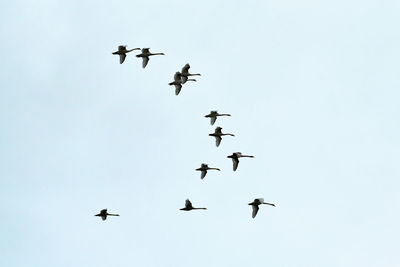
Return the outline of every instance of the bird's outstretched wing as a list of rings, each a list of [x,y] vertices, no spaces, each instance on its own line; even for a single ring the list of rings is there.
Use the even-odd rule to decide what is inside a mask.
[[[255,218],[258,212],[259,208],[257,205],[252,205],[253,210],[252,214],[252,218]]]
[[[201,179],[204,179],[207,173],[207,171],[206,170],[202,170],[201,173]]]
[[[218,147],[220,145],[222,138],[219,136],[215,136],[216,140],[216,146]]]
[[[222,128],[221,127],[217,127],[215,130],[215,134],[222,134]]]
[[[149,57],[145,56],[143,58],[142,66],[144,69],[147,65],[149,61]]]
[[[185,73],[189,73],[189,70],[190,66],[191,65],[187,64],[182,68],[182,71],[180,72]]]
[[[120,58],[120,64],[121,64],[125,61],[126,55],[127,54],[119,54]]]
[[[211,125],[215,125],[214,124],[217,118],[216,116],[212,117],[211,118],[211,123],[210,121]]]
[[[106,214],[102,215],[101,217],[103,221],[106,220],[107,216]]]
[[[232,158],[233,164],[233,171],[236,171],[238,167],[239,161],[240,160],[236,158]]]
[[[181,91],[182,85],[180,84],[175,84],[175,95],[179,95],[180,91]]]
[[[192,208],[192,204],[189,199],[186,199],[185,204],[185,208]]]

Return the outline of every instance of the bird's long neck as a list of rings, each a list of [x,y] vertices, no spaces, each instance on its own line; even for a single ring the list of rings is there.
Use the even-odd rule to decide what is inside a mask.
[[[247,157],[254,158],[254,156],[248,155],[241,155],[241,157]]]
[[[188,76],[201,76],[201,74],[194,74],[188,73]]]
[[[197,81],[194,79],[187,79],[187,81]]]
[[[205,208],[192,208],[195,210],[208,210]]]
[[[261,203],[264,204],[272,206],[275,206],[275,204],[271,203]]]
[[[164,53],[149,53],[148,56],[159,55],[164,55]]]
[[[107,214],[107,216],[119,216],[119,214]]]
[[[219,116],[232,116],[229,114],[219,114]]]
[[[221,135],[225,135],[234,136],[234,134],[226,133],[225,134],[221,134]]]
[[[218,168],[207,168],[210,170],[221,170]]]

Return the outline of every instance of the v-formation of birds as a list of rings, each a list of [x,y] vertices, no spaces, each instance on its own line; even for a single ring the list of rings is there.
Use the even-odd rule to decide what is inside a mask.
[[[195,74],[189,73],[190,65],[186,64],[179,73],[178,70],[174,75],[174,81],[169,83],[169,85],[175,85],[175,95],[179,95],[182,88],[182,85],[189,81],[197,81],[194,79],[190,79],[189,76],[202,76],[199,73]],[[149,48],[142,48],[140,54],[135,56],[142,59],[142,67],[145,68],[149,61],[149,56],[164,55],[164,53],[151,53]],[[247,205],[252,205],[252,218],[255,218],[259,209],[259,205],[264,204],[276,207],[275,204],[264,202],[264,198],[257,198]],[[126,54],[135,50],[140,50],[140,48],[136,48],[128,50],[125,46],[119,45],[117,51],[111,54],[119,55],[120,59],[120,64],[124,63],[127,55]],[[234,152],[226,158],[231,158],[233,163],[233,171],[237,170],[239,163],[239,158],[247,157],[250,158],[255,158],[251,155],[245,155],[240,152]],[[222,133],[222,128],[217,126],[214,132],[208,135],[214,137],[218,148],[222,140],[222,136],[234,136],[234,134],[228,133]],[[208,171],[213,170],[222,171],[218,168],[214,167],[209,167],[207,163],[202,163],[200,167],[195,170],[201,172],[200,178],[204,179]],[[232,116],[229,114],[220,114],[216,111],[212,111],[203,117],[210,118],[210,124],[214,125],[218,117],[225,116]],[[180,209],[184,211],[199,210],[206,210],[206,208],[195,208],[189,199],[186,199],[185,203],[185,207]],[[102,209],[100,213],[95,215],[100,217],[104,220],[106,220],[108,216],[119,216],[119,214],[111,214],[107,212],[107,209]]]

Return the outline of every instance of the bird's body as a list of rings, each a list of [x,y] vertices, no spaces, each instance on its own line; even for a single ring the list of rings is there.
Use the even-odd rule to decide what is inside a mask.
[[[239,158],[243,157],[247,157],[254,158],[254,156],[248,155],[244,155],[240,152],[233,152],[235,153],[231,153],[233,154],[226,157],[229,158],[231,158],[233,162],[233,171],[236,171],[238,167],[239,162]]]
[[[252,214],[252,218],[255,218],[257,214],[259,209],[259,205],[264,204],[272,206],[276,207],[275,206],[275,204],[271,203],[266,203],[263,198],[257,198],[252,202],[247,205],[251,205],[253,209]]]
[[[219,146],[222,139],[222,136],[227,136],[225,135],[234,136],[234,134],[226,133],[222,133],[222,128],[220,127],[218,127],[216,128],[214,133],[209,134],[209,136],[212,136],[216,138],[216,144],[217,148]]]
[[[169,83],[169,85],[174,85],[175,87],[175,95],[178,95],[180,93],[182,86],[181,76],[180,72],[176,72],[174,76],[174,81]]]
[[[186,199],[185,203],[185,207],[180,209],[181,210],[187,211],[194,210],[198,210],[203,209],[201,210],[206,210],[206,208],[194,208],[192,205],[192,204],[189,199]]]
[[[120,64],[122,64],[125,60],[127,52],[128,53],[135,50],[140,50],[140,48],[136,48],[128,50],[127,51],[126,46],[124,46],[120,45],[119,47],[118,45],[118,49],[117,51],[112,53],[114,55],[119,55],[120,57]]]
[[[196,171],[201,171],[201,179],[204,179],[206,175],[208,170],[216,170],[220,171],[220,169],[218,168],[214,168],[208,167],[208,165],[204,163],[202,163],[200,168],[196,169]]]
[[[103,221],[107,219],[107,216],[119,216],[119,214],[109,214],[107,211],[107,209],[104,209],[99,212],[101,213],[94,215],[97,216],[101,217]]]
[[[232,116],[229,114],[220,114],[216,111],[210,111],[210,114],[204,116],[204,117],[209,118],[211,119],[210,123],[212,124],[210,125],[214,125],[214,124],[218,116]]]
[[[142,48],[142,50],[140,54],[136,55],[136,57],[141,57],[143,60],[142,67],[145,68],[147,66],[149,59],[150,56],[159,55],[164,55],[164,53],[152,53],[148,50],[151,48]]]
[[[182,84],[183,84],[190,80],[190,79],[187,78],[190,76],[201,76],[201,74],[193,74],[189,73],[189,70],[190,66],[191,65],[187,64],[182,68],[181,72],[181,76]],[[196,81],[193,79],[192,79],[192,80]]]
[[[180,92],[182,88],[182,84],[184,84],[184,82],[182,80],[182,73],[180,72],[176,72],[174,75],[174,81],[169,83],[169,85],[174,85],[175,87],[175,93],[177,96]],[[197,81],[194,79],[187,79],[187,81]]]

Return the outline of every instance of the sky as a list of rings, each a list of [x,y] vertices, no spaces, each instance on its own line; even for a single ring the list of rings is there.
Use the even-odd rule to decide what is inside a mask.
[[[81,267],[85,266],[198,267],[249,266],[310,267],[399,266],[400,214],[400,140],[399,116],[400,6],[398,1],[373,0],[321,1],[314,0],[244,1],[45,1],[0,1],[0,123],[0,266]],[[164,52],[165,56],[152,57],[144,70],[132,51],[121,66],[118,57],[112,54],[120,44],[129,48],[150,47],[152,52]],[[168,83],[186,63],[190,63],[192,72],[203,74],[196,83],[186,83],[178,97]],[[256,196],[275,203],[276,207],[262,206],[256,218],[252,220],[250,203]],[[237,172],[232,172],[232,161],[225,156],[237,151],[256,156],[241,160]],[[218,149],[213,137],[208,136],[218,125],[236,137],[224,137]],[[203,181],[195,170],[204,162],[223,171],[208,173]],[[213,127],[204,116],[211,110],[233,114],[219,119]],[[103,221],[94,215],[104,208],[121,215]],[[206,211],[180,211],[188,197],[196,207],[207,207]]]

